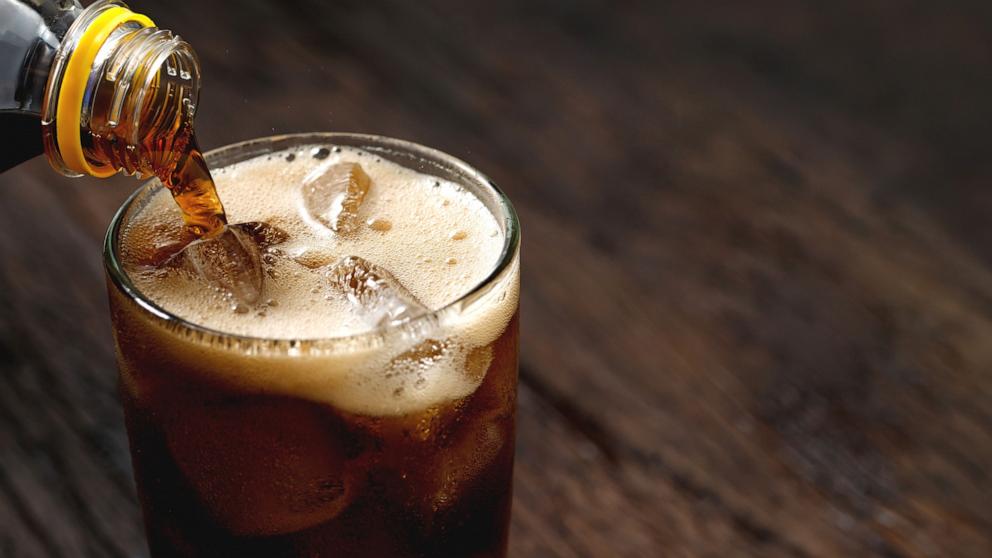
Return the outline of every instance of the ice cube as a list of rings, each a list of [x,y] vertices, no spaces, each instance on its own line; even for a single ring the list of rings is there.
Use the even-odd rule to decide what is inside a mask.
[[[237,304],[254,304],[260,298],[262,290],[262,265],[260,250],[248,233],[235,226],[227,226],[220,232],[212,236],[191,242],[176,256],[182,259],[179,264],[224,293],[233,297]]]
[[[358,163],[338,163],[318,167],[305,177],[302,187],[302,197],[304,209],[309,216],[336,232],[344,234],[357,230],[361,224],[358,214],[372,181]]]
[[[361,488],[363,448],[346,445],[332,428],[326,410],[301,401],[268,397],[227,397],[182,407],[165,424],[165,434],[171,455],[211,517],[233,533],[245,536],[266,536],[296,532],[328,521],[345,510]]]
[[[124,260],[130,268],[137,270],[157,269],[170,266],[169,260],[195,239],[191,232],[185,227],[177,226],[173,220],[168,222],[157,222],[149,224],[141,223],[132,224],[127,233],[130,241],[121,245],[125,256]]]
[[[461,493],[495,461],[506,441],[510,438],[507,425],[482,418],[467,419],[463,417],[463,421],[449,439],[448,444],[438,449],[435,455],[435,467],[432,483],[426,483],[431,490],[429,498],[430,504],[435,511],[449,507],[457,501]]]
[[[421,391],[428,387],[428,380],[427,375],[431,372],[431,367],[447,356],[450,342],[432,339],[427,339],[391,359],[384,372],[384,378],[396,385],[392,394],[398,397],[404,396],[407,389]]]
[[[332,287],[344,295],[348,302],[357,310],[357,314],[371,327],[379,327],[398,324],[430,311],[390,273],[381,267],[356,256],[347,256],[336,263],[326,273]]]

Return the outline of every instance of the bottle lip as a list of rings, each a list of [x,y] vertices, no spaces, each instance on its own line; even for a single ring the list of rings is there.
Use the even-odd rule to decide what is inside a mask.
[[[81,137],[81,115],[87,85],[93,64],[101,48],[116,28],[127,23],[136,23],[142,27],[155,27],[151,19],[128,9],[125,3],[115,0],[101,0],[88,7],[70,27],[57,51],[47,85],[43,107],[42,129],[46,153],[53,168],[63,174],[71,176],[87,175],[105,177],[115,174],[117,170],[111,167],[94,167],[87,160],[83,151]]]

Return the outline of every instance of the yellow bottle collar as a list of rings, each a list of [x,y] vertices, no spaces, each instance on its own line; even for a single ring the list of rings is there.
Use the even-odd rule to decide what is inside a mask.
[[[154,23],[146,16],[121,7],[114,7],[105,11],[95,18],[84,31],[70,57],[61,84],[58,97],[56,117],[58,147],[66,167],[74,172],[102,178],[112,176],[118,170],[109,166],[95,167],[88,162],[83,152],[81,140],[81,113],[85,91],[94,61],[99,51],[114,29],[125,22],[135,22],[144,27],[154,27]]]

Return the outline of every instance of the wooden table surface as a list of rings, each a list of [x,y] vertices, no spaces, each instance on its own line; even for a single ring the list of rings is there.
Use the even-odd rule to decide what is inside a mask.
[[[985,1],[663,2],[541,0],[508,2],[304,0],[217,2],[134,0],[133,5],[191,41],[202,59],[205,83],[198,122],[204,148],[275,133],[343,130],[385,134],[428,144],[465,159],[492,176],[515,200],[524,229],[523,320],[518,453],[511,549],[514,557],[792,556],[992,556],[992,156],[992,5]],[[120,410],[101,265],[100,241],[115,209],[137,184],[132,178],[64,180],[37,158],[0,178],[0,557],[133,557],[146,555]]]

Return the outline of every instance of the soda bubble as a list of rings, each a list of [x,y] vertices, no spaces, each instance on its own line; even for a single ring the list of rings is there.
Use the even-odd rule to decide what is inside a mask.
[[[330,265],[336,260],[336,256],[331,252],[319,249],[306,249],[292,256],[293,260],[301,265],[310,269],[318,269]]]
[[[430,311],[390,273],[381,267],[356,256],[348,256],[339,261],[327,271],[327,276],[332,287],[344,296],[349,303],[368,326],[372,328],[399,324]]]
[[[338,233],[348,233],[356,230],[360,223],[358,213],[371,184],[371,180],[359,164],[353,163],[340,163],[318,167],[304,178],[302,188],[303,206],[306,213],[312,218]]]
[[[368,219],[367,224],[370,229],[380,232],[386,232],[392,229],[392,223],[388,220],[379,218]]]

